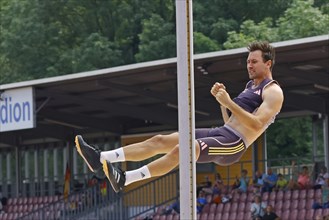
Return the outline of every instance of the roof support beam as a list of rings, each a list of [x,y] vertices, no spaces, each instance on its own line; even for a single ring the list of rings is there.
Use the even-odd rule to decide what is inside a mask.
[[[162,102],[166,102],[168,106],[173,105],[178,106],[177,103],[177,94],[175,93],[165,93],[167,94],[156,92],[157,93],[150,91],[144,91],[141,87],[120,85],[115,83],[107,82],[99,82],[100,85],[113,89],[115,89],[127,92],[127,91],[132,93],[135,94],[142,96],[142,97],[153,98]],[[205,114],[205,115],[210,114],[209,109],[216,109],[216,107],[219,107],[217,103],[217,102],[210,103],[209,101],[205,101],[204,99],[198,99],[196,111],[195,113],[202,112],[206,113]],[[209,93],[209,97],[213,97],[210,94],[210,92]],[[206,89],[210,91],[210,87]]]
[[[308,110],[319,113],[323,113],[328,114],[328,110],[326,104],[326,100],[316,97],[312,97],[308,95],[298,94],[290,92],[284,92],[285,98],[284,105],[288,105],[289,106],[297,108],[295,109]]]
[[[286,76],[293,76],[300,79],[304,79],[305,81],[312,82],[315,84],[318,84],[327,87],[329,83],[329,79],[328,74],[318,72],[314,73],[311,71],[295,70],[289,69],[291,68],[286,68],[278,66],[279,67],[274,67],[275,71],[276,72],[280,72]],[[315,76],[314,74],[316,74],[316,78]]]
[[[69,100],[73,103],[78,104],[82,106],[86,105],[90,106],[96,106],[99,108],[108,109],[108,116],[117,116],[119,115],[124,116],[128,116],[132,118],[137,118],[151,121],[162,124],[166,124],[171,125],[176,127],[178,123],[177,115],[176,113],[166,112],[167,117],[163,117],[163,114],[158,114],[165,111],[162,107],[161,109],[154,107],[145,108],[136,106],[128,105],[116,102],[105,100],[97,100],[93,97],[83,94],[79,96],[67,94],[63,94],[62,92],[51,90],[46,90],[48,91],[43,91],[43,93],[55,98]]]
[[[109,121],[92,117],[86,115],[76,114],[72,114],[64,112],[48,109],[45,111],[41,111],[39,114],[45,118],[50,120],[50,124],[52,119],[54,124],[58,124],[62,123],[65,126],[66,123],[68,125],[71,124],[73,128],[74,126],[84,128],[82,127],[87,127],[111,132],[116,133],[118,133],[120,129],[120,125],[118,124],[110,123]]]

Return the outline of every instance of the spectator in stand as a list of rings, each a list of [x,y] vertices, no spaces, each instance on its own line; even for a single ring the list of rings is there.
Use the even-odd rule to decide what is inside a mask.
[[[107,193],[107,179],[105,179],[105,175],[102,176],[97,174],[95,174],[87,181],[87,185],[89,188],[93,188],[91,192],[95,192],[96,197],[96,203],[102,202],[100,201],[103,199],[104,199]],[[87,198],[88,203],[90,199],[95,197],[88,198],[90,197]]]
[[[238,176],[237,174],[234,182],[232,186],[232,192],[237,189],[240,185],[240,181]]]
[[[310,177],[309,173],[308,168],[307,166],[303,166],[302,168],[302,172],[298,177],[298,185],[299,189],[306,189],[310,187],[308,186],[312,185],[310,183]]]
[[[87,184],[89,188],[90,187],[93,187],[97,185],[101,180],[100,178],[95,175],[94,175],[90,178],[92,179],[89,179]]]
[[[232,192],[237,191],[235,192],[243,193],[247,192],[248,187],[249,183],[249,178],[247,177],[248,171],[244,169],[241,172],[241,176],[240,178],[236,177],[235,186],[235,188],[234,186]]]
[[[287,187],[288,183],[288,182],[280,172],[278,175],[278,179],[275,186],[274,190],[277,191],[281,190],[285,191]]]
[[[204,206],[205,205],[207,204],[207,201],[205,192],[202,189],[199,193],[199,195],[197,199],[197,213],[201,213]]]
[[[257,194],[254,198],[253,204],[252,202],[250,209],[251,213],[251,215],[253,220],[261,220],[265,213],[266,205],[267,204],[261,201],[261,197],[258,195]]]
[[[221,194],[222,190],[220,189],[219,188],[217,184],[214,184],[213,188],[212,186],[212,194],[219,193],[217,194]]]
[[[326,202],[322,203],[322,204],[318,202],[314,202],[312,206],[313,209],[322,209],[320,208],[325,209],[329,208],[329,199],[327,196]]]
[[[277,215],[273,210],[273,206],[272,205],[268,205],[266,208],[266,211],[263,217],[262,216],[262,220],[280,220],[280,217],[278,216]]]
[[[201,213],[204,206],[205,205],[207,204],[206,195],[206,193],[202,190],[201,189],[198,195],[197,201],[197,213]],[[180,213],[180,207],[179,200],[178,200],[173,203],[165,208],[162,212],[162,215],[167,215],[173,213]]]
[[[314,209],[325,208],[329,208],[329,179],[327,179],[326,184],[322,185],[322,194],[321,203],[317,202],[314,203],[312,207]]]
[[[215,182],[220,181],[218,182],[222,183],[222,179],[220,173],[217,172],[215,175]]]
[[[322,202],[324,203],[329,201],[329,178],[327,179],[326,180],[326,184],[322,185]]]
[[[225,204],[226,203],[230,202],[232,200],[232,196],[227,194],[223,195],[221,197],[221,203]]]
[[[197,194],[201,193],[199,192],[203,190],[203,191],[209,193],[207,194],[212,194],[212,183],[209,178],[209,176],[205,176],[204,179],[205,177],[205,181],[201,183],[202,184],[198,186],[197,189]]]
[[[253,193],[260,193],[264,183],[263,179],[263,175],[262,172],[261,172],[257,170],[255,173],[255,175],[253,181]]]
[[[214,192],[212,200],[212,203],[214,203],[218,204],[222,202],[222,198],[220,193],[218,192]]]
[[[292,165],[293,175],[296,176],[297,176],[297,182],[293,177],[290,181],[288,185],[288,188],[292,190],[295,189],[306,189],[310,188],[311,185],[310,180],[310,176],[309,171],[307,166],[303,166],[302,169],[303,170],[299,173],[296,171],[295,166],[296,162],[294,161],[292,161]]]
[[[161,215],[167,215],[173,213],[179,214],[180,213],[180,209],[179,200],[176,200],[175,202],[168,206],[164,209],[163,210],[163,211]]]
[[[202,181],[203,187],[207,188],[211,188],[212,184],[211,179],[210,181],[209,176],[205,176],[205,180],[203,183]]]
[[[215,192],[219,191],[219,193],[223,192],[225,187],[222,179],[220,173],[216,173],[215,177],[215,181],[212,187],[213,189],[213,193],[217,193]]]
[[[278,179],[278,178],[277,174],[274,173],[271,168],[268,168],[267,173],[268,174],[265,174],[263,179],[264,183],[262,188],[262,192],[272,192],[272,191],[275,186]]]
[[[324,185],[326,184],[327,179],[329,179],[329,173],[327,172],[327,168],[324,166],[323,166],[320,171],[320,172],[317,177],[313,187],[315,189],[319,189]]]

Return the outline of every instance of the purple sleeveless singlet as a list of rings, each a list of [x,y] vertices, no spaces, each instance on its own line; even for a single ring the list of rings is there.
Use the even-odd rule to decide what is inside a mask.
[[[246,146],[242,136],[232,128],[226,125],[220,127],[214,128],[208,128],[196,129],[195,133],[195,137],[199,144],[200,148],[200,155],[197,161],[199,163],[204,163],[213,162],[219,165],[226,166],[238,162],[246,150],[248,146]],[[263,102],[262,97],[263,89],[268,85],[274,82],[277,83],[276,80],[266,79],[261,82],[259,86],[252,88],[253,82],[252,80],[247,83],[244,91],[238,95],[238,97],[234,98],[233,101],[245,110],[251,113],[255,111]],[[232,113],[228,112],[229,116]]]

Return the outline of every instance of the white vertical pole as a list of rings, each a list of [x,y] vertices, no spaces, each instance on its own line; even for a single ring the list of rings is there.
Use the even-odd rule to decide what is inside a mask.
[[[180,174],[180,219],[197,219],[196,210],[196,187],[195,154],[195,136],[194,132],[195,128],[194,109],[194,73],[193,50],[193,35],[192,0],[176,0],[176,27],[177,49],[177,63],[178,97],[179,135],[179,156],[180,164],[179,162]]]

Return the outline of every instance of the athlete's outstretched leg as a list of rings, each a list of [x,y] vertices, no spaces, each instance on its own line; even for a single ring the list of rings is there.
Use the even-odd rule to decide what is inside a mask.
[[[179,163],[179,147],[177,144],[172,150],[162,157],[138,169],[124,172],[119,169],[115,167],[109,162],[103,160],[103,167],[104,171],[112,186],[114,191],[118,192],[123,189],[123,187],[128,185],[134,182],[157,176],[161,176],[169,172],[176,167]],[[200,154],[200,148],[198,143],[196,140],[195,144],[196,154],[196,161]]]
[[[178,132],[167,135],[157,135],[144,141],[139,143],[133,144],[113,150],[104,152],[101,152],[97,147],[91,146],[84,141],[81,135],[77,135],[75,139],[77,150],[87,164],[91,171],[95,172],[100,169],[102,165],[101,161],[105,160],[110,162],[133,161],[140,161],[151,157],[158,154],[162,154],[170,152],[178,143]]]
[[[169,152],[178,144],[179,140],[178,133],[177,132],[167,135],[157,135],[150,138],[142,142],[137,143],[128,145],[124,147],[104,152],[101,153],[101,161],[105,160],[111,162],[111,163],[115,162],[130,161],[141,161],[149,158],[158,154],[164,154]]]

